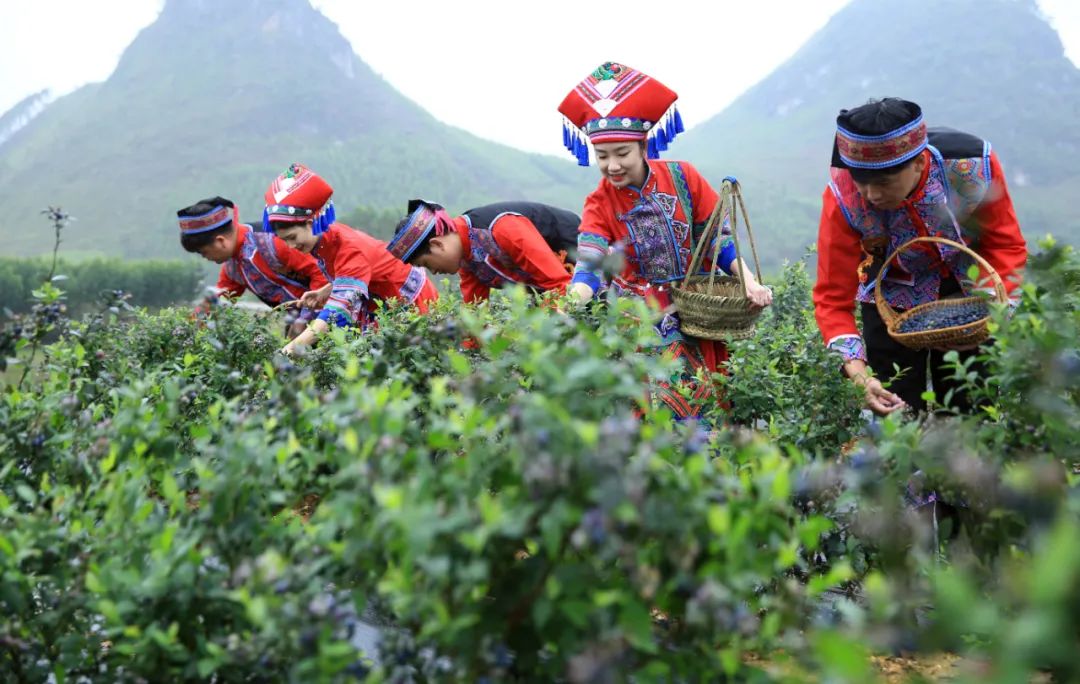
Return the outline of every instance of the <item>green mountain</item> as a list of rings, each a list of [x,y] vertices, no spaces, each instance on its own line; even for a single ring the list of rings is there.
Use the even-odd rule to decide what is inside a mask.
[[[919,102],[929,124],[958,128],[987,138],[1000,155],[1023,229],[1029,241],[1050,232],[1073,243],[1080,242],[1080,215],[1072,204],[1080,192],[1080,124],[1080,71],[1065,57],[1062,42],[1031,0],[853,0],[785,63],[715,117],[689,131],[671,151],[696,163],[710,179],[732,174],[740,178],[758,242],[768,264],[799,256],[815,239],[822,191],[826,185],[836,113],[874,98],[897,96]]]
[[[578,169],[572,161],[525,153],[487,141],[440,123],[366,67],[334,24],[303,0],[168,0],[158,20],[141,32],[124,53],[114,73],[104,83],[88,85],[54,102],[27,122],[0,143],[0,232],[7,254],[26,255],[44,251],[51,237],[37,212],[47,205],[59,205],[79,219],[65,239],[65,249],[138,257],[176,255],[175,210],[205,196],[220,194],[237,200],[243,217],[256,217],[262,208],[262,191],[291,161],[302,161],[326,176],[335,187],[335,201],[342,216],[358,206],[403,210],[406,198],[427,197],[453,208],[496,199],[529,198],[577,207],[595,179],[592,171]]]

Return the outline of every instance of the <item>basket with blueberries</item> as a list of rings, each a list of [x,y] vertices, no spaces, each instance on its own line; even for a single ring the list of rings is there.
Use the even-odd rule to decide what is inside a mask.
[[[993,284],[997,301],[1007,303],[1007,296],[1001,278],[985,260],[969,248],[961,243],[943,238],[931,237],[919,237],[905,243],[896,249],[885,261],[875,281],[875,296],[876,306],[892,338],[909,348],[916,349],[971,347],[978,345],[989,337],[988,322],[990,314],[989,300],[981,296],[972,296],[943,299],[916,306],[906,311],[898,312],[890,306],[881,292],[882,281],[889,264],[905,250],[919,243],[941,243],[962,251],[972,257],[989,277]]]

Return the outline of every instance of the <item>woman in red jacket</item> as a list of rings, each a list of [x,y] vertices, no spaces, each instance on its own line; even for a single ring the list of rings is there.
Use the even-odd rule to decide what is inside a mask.
[[[414,305],[423,313],[438,297],[438,292],[422,268],[408,266],[387,251],[385,242],[335,221],[335,212],[330,200],[334,190],[327,182],[303,165],[294,164],[272,183],[265,196],[264,229],[275,233],[290,247],[312,255],[330,282],[323,290],[308,292],[300,299],[303,305],[312,308],[322,307],[322,311],[303,333],[283,348],[283,352],[290,353],[298,346],[309,345],[332,325],[365,328],[371,321],[377,302],[399,299]]]
[[[681,332],[677,313],[672,312],[670,288],[686,275],[696,242],[720,197],[692,165],[686,162],[661,162],[656,157],[683,128],[681,118],[674,105],[677,95],[655,79],[622,64],[608,62],[599,67],[567,95],[558,109],[564,116],[564,143],[583,166],[589,165],[588,141],[593,147],[602,179],[595,190],[586,198],[578,238],[578,259],[570,291],[581,300],[590,300],[602,289],[609,286],[620,296],[642,297],[660,310],[655,349],[684,361],[686,372],[672,383],[689,387],[696,401],[714,401],[710,384],[698,384],[694,377],[698,369],[717,373],[728,356],[723,342],[695,338]],[[749,298],[760,307],[771,303],[771,291],[756,281],[746,263],[737,258],[731,235],[724,234],[718,265],[724,272],[744,278]],[[699,414],[672,385],[662,383],[655,392],[679,419]],[[612,250],[625,256],[625,268],[607,284],[599,265]]]

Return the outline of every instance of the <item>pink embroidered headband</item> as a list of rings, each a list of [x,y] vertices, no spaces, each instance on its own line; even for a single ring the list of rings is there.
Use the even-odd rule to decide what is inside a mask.
[[[915,157],[927,147],[928,142],[926,125],[920,113],[914,120],[895,130],[881,135],[871,136],[856,134],[838,125],[836,136],[837,151],[844,164],[851,168],[866,169],[883,169],[899,165]]]
[[[210,231],[221,227],[231,222],[238,222],[236,206],[226,205],[220,205],[203,214],[195,216],[179,216],[179,226],[182,234],[196,234]]]
[[[450,231],[451,218],[440,205],[416,199],[410,201],[408,206],[409,216],[387,247],[393,256],[403,261],[407,261],[422,244],[430,237],[444,235]]]

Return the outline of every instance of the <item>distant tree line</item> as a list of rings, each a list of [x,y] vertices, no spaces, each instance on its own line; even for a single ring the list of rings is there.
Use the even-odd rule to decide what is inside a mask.
[[[132,305],[157,308],[194,300],[210,279],[206,268],[197,260],[127,260],[114,257],[75,261],[61,260],[56,270],[61,277],[55,284],[66,293],[66,304],[70,312],[77,314],[93,309],[101,300],[104,292],[122,290],[132,296],[129,301]],[[47,258],[6,258],[0,258],[0,290],[3,294],[3,306],[14,312],[26,312],[32,304],[32,291],[40,287],[47,276],[50,264]]]
[[[340,221],[351,227],[362,230],[379,239],[389,241],[393,236],[395,227],[403,215],[404,205],[400,211],[391,209],[377,209],[361,205],[350,212],[339,217]]]

